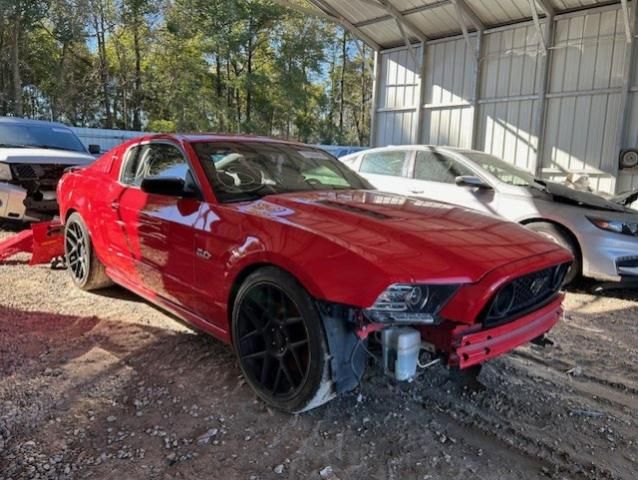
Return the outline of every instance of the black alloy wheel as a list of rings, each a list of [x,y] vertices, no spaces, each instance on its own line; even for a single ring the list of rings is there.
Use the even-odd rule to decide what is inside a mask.
[[[330,391],[328,379],[327,352],[325,337],[319,316],[308,294],[291,276],[280,270],[270,267],[260,270],[249,276],[240,289],[236,298],[233,319],[233,343],[243,372],[249,384],[263,400],[281,410],[296,412],[310,409],[330,399]]]

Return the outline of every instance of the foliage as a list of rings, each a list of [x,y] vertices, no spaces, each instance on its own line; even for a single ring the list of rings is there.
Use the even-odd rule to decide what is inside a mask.
[[[308,142],[368,144],[372,82],[370,74],[372,53],[333,24],[284,9],[265,0],[0,0],[0,115],[22,115],[60,121],[80,126],[168,131],[220,131],[262,134],[296,139]]]

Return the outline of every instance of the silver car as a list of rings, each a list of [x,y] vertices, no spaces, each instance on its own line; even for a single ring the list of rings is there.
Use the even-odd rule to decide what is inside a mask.
[[[578,191],[563,185],[536,178],[531,174],[484,152],[445,147],[425,146],[391,146],[348,155],[339,159],[366,178],[379,189],[405,195],[423,197],[453,204],[492,214],[520,223],[570,249],[576,259],[567,279],[571,281],[580,275],[612,281],[638,279],[638,211],[628,208],[622,196],[616,202],[588,192]]]

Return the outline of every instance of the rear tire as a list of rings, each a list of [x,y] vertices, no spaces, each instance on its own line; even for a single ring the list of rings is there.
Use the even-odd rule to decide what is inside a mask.
[[[76,211],[70,215],[65,224],[64,234],[65,254],[65,260],[73,281],[76,286],[81,289],[87,291],[95,290],[111,286],[113,282],[110,279],[106,274],[104,266],[96,256],[87,227],[82,218]]]
[[[331,379],[327,344],[321,318],[309,294],[292,276],[281,270],[273,267],[265,267],[249,275],[239,289],[233,306],[232,327],[232,341],[242,372],[248,383],[260,398],[277,409],[292,413],[303,412],[322,405],[334,397],[334,390]]]
[[[564,228],[548,222],[535,222],[525,225],[525,226],[552,241],[567,249],[572,253],[574,260],[565,277],[564,285],[572,284],[581,274],[582,264],[579,247],[569,234]]]

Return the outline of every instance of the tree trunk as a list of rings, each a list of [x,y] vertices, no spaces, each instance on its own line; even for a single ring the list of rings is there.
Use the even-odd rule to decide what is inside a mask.
[[[105,120],[104,127],[108,129],[113,128],[113,114],[112,116],[108,79],[108,70],[105,42],[105,23],[103,6],[100,2],[99,12],[94,14],[94,25],[98,47],[99,65],[99,71],[102,94],[102,99],[105,116]]]
[[[250,125],[251,119],[252,97],[252,70],[253,44],[252,33],[249,37],[247,49],[247,73],[246,96],[246,123],[249,130],[251,129]]]
[[[142,129],[141,122],[141,95],[142,89],[141,66],[141,51],[139,39],[139,16],[134,21],[133,35],[135,59],[135,73],[133,99],[133,124],[132,126],[134,130],[139,131]]]
[[[12,71],[14,110],[15,115],[19,117],[23,116],[22,84],[20,69],[20,38],[21,22],[19,16],[15,21],[12,38],[13,42],[12,63]]]
[[[361,52],[362,56],[361,73],[361,93],[360,116],[360,123],[361,127],[359,131],[358,137],[359,145],[362,146],[364,142],[366,119],[365,120],[367,110],[366,106],[367,96],[367,76],[366,65],[367,61],[366,54],[366,48],[365,43],[362,42],[362,47]]]
[[[339,111],[339,143],[343,142],[344,134],[343,136],[344,122],[345,100],[345,74],[347,58],[347,33],[344,29],[342,40],[342,65],[340,79],[340,83],[339,87],[340,91],[339,98],[340,98]]]
[[[51,109],[51,121],[57,121],[58,116],[62,105],[64,104],[65,88],[64,75],[67,51],[68,49],[68,44],[65,40],[62,46],[62,50],[56,76],[56,96],[50,101]],[[70,87],[75,89],[75,84]]]

